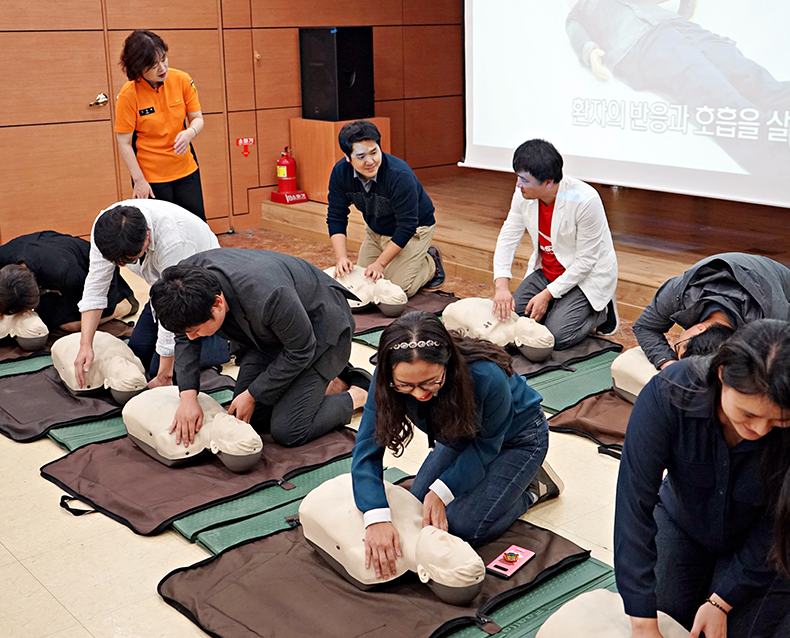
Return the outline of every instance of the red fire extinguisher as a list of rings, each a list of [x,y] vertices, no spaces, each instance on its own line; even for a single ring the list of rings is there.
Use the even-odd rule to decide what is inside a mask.
[[[296,183],[296,163],[294,159],[290,154],[289,147],[286,146],[276,164],[278,183],[277,191],[271,193],[271,200],[279,203],[292,204],[307,201],[307,197],[305,193],[297,190]]]

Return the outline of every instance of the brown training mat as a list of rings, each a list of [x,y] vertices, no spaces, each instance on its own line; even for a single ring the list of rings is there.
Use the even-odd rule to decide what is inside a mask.
[[[600,444],[617,449],[621,448],[633,405],[619,396],[611,389],[585,398],[574,405],[553,416],[548,420],[551,431],[576,433],[591,438]]]
[[[9,361],[20,360],[42,355],[49,352],[53,343],[59,338],[68,333],[57,331],[50,334],[45,346],[40,350],[32,352],[24,350],[17,345],[16,340],[10,337],[0,339],[0,364]],[[99,326],[98,329],[120,338],[132,336],[133,326],[120,320],[113,319]]]
[[[623,349],[621,345],[600,337],[589,336],[573,347],[562,351],[553,351],[550,357],[542,362],[533,362],[524,357],[515,346],[507,348],[513,359],[514,369],[517,373],[529,378],[551,371],[570,368],[574,363],[589,359],[605,352],[619,352]]]
[[[414,311],[423,310],[435,314],[440,314],[446,306],[458,300],[454,293],[441,291],[427,291],[421,290],[410,299],[403,314]],[[354,312],[354,317],[356,324],[354,334],[360,334],[384,328],[396,319],[385,315],[373,304],[369,308]]]
[[[159,582],[158,591],[166,601],[211,635],[226,638],[300,638],[304,637],[343,638],[435,638],[473,624],[484,625],[486,614],[562,570],[586,559],[590,553],[563,537],[518,519],[499,539],[479,548],[479,553],[486,564],[513,544],[535,551],[536,555],[508,581],[487,574],[482,591],[469,607],[454,606],[440,601],[414,574],[407,574],[393,582],[363,593],[333,571],[305,540],[301,528],[289,529],[258,540],[239,545],[196,565],[176,570]]]
[[[193,465],[174,468],[168,467],[147,455],[125,436],[114,440],[86,445],[40,468],[42,476],[81,500],[142,535],[154,535],[162,532],[173,520],[286,479],[296,471],[304,471],[338,458],[350,456],[356,433],[348,428],[341,428],[300,447],[283,448],[264,436],[263,456],[258,464],[247,474],[236,474],[230,471],[213,454]]]
[[[0,378],[0,433],[18,442],[29,442],[42,437],[52,428],[89,422],[121,414],[122,407],[114,401],[109,391],[100,391],[94,395],[73,396],[63,383],[54,367],[50,366],[34,372]],[[213,368],[201,371],[201,390],[233,389],[235,382],[232,378],[218,373]]]

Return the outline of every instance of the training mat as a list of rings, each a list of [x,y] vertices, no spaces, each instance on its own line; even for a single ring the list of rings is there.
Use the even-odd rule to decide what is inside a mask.
[[[550,357],[542,362],[535,363],[523,356],[515,346],[509,346],[508,351],[513,358],[514,370],[525,377],[530,378],[556,370],[572,371],[576,364],[608,352],[618,353],[622,351],[622,345],[600,337],[589,336],[572,348],[560,351],[553,351]]]
[[[446,306],[458,300],[454,293],[441,291],[426,291],[422,290],[410,298],[403,314],[414,311],[422,310],[435,314],[440,314]],[[393,322],[396,318],[385,315],[372,303],[367,309],[353,312],[356,324],[355,334],[363,333],[381,329]]]
[[[487,564],[513,543],[531,549],[537,554],[508,581],[487,575],[481,592],[468,608],[442,603],[413,573],[363,593],[337,574],[307,543],[300,528],[284,530],[262,539],[236,546],[194,566],[175,570],[159,582],[158,591],[164,599],[211,635],[227,638],[320,636],[324,638],[438,638],[478,621],[499,606],[566,569],[587,559],[589,553],[565,538],[519,519],[499,538],[477,550]]]
[[[542,404],[546,412],[557,413],[574,404],[586,397],[612,387],[611,370],[611,363],[617,357],[617,352],[605,352],[592,358],[574,364],[574,371],[557,370],[528,380],[529,385],[538,391],[543,398]]]
[[[377,350],[384,329],[378,329],[373,331],[360,334],[354,334],[353,341],[373,348]]]
[[[309,486],[305,486],[304,481],[298,487],[308,487],[296,500],[288,502],[281,506],[264,510],[260,513],[232,523],[203,531],[196,536],[196,542],[210,553],[215,554],[246,541],[261,538],[292,526],[289,522],[292,516],[298,518],[298,509],[306,493],[319,485],[324,480],[316,481],[315,475]],[[386,468],[384,472],[384,479],[394,484],[408,477],[408,474],[397,468]],[[267,493],[270,498],[276,498],[275,488],[269,488],[261,491]],[[326,476],[325,480],[342,473],[338,471],[331,476]],[[350,458],[347,465],[346,472],[350,471]],[[302,476],[292,480],[296,484]],[[280,500],[287,497],[280,494]]]
[[[18,346],[16,340],[10,337],[0,339],[0,364],[8,362],[28,359],[45,355],[49,352],[53,343],[59,338],[67,334],[59,330],[51,333],[42,349],[35,351],[28,351],[24,350]],[[108,333],[120,338],[132,336],[133,326],[117,319],[113,319],[99,326],[97,329]]]
[[[356,433],[349,428],[337,429],[305,445],[293,448],[284,448],[265,437],[262,457],[258,464],[247,474],[235,474],[228,469],[211,453],[193,465],[171,468],[155,460],[137,447],[128,437],[87,445],[40,468],[42,476],[91,506],[124,524],[138,534],[149,535],[160,533],[175,519],[230,499],[290,478],[313,467],[350,454]]]
[[[0,433],[18,442],[29,442],[44,436],[51,428],[84,423],[112,417],[121,414],[122,406],[115,402],[108,391],[101,391],[97,394],[74,396],[66,389],[53,365],[34,372],[0,378]],[[235,382],[231,377],[217,373],[213,368],[201,371],[200,383],[203,391],[234,388]]]
[[[106,419],[72,426],[58,427],[50,429],[47,436],[67,451],[71,451],[88,444],[113,439],[127,434],[126,428],[120,415]],[[205,392],[222,405],[229,404],[233,397],[233,391],[226,389]]]
[[[612,390],[606,390],[584,399],[553,416],[548,420],[551,431],[575,433],[589,438],[614,450],[621,450],[628,422],[633,405],[620,397]]]

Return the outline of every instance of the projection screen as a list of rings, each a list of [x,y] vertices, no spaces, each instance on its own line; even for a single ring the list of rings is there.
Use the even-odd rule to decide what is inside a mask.
[[[648,0],[465,0],[466,151],[462,166],[510,171],[513,151],[524,140],[539,137],[551,141],[565,158],[566,173],[587,181],[790,207],[790,36],[790,3],[786,0],[671,0],[661,3]]]

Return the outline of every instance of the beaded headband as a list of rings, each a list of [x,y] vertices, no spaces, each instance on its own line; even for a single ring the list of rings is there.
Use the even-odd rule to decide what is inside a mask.
[[[411,349],[429,347],[439,347],[442,345],[436,341],[430,340],[420,341],[403,342],[395,344],[391,348],[392,350],[407,349]]]

